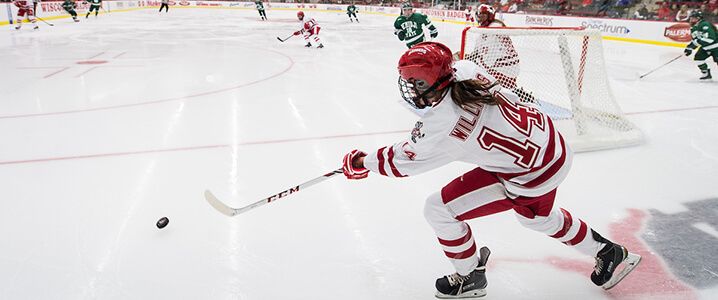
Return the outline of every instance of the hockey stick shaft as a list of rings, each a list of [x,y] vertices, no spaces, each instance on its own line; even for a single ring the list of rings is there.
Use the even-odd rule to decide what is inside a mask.
[[[35,18],[41,21],[50,26],[54,26],[54,24],[49,23],[43,19],[41,18],[36,16]]]
[[[665,63],[658,67],[640,76],[639,79],[644,77],[658,70],[675,61],[682,57],[684,55],[678,55],[678,56]]]
[[[288,196],[303,190],[306,188],[324,181],[339,174],[343,174],[342,169],[337,169],[303,183],[280,192],[270,196],[246,206],[237,208],[233,208],[225,204],[218,199],[208,190],[205,191],[205,198],[211,206],[220,212],[230,217],[232,217],[255,208]]]
[[[281,42],[284,42],[294,36],[294,34],[291,35],[284,39],[282,39],[279,37],[276,38]]]

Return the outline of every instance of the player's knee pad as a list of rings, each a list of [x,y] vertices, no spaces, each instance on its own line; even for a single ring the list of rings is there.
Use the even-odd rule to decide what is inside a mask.
[[[448,220],[453,220],[454,216],[450,212],[447,206],[443,203],[442,198],[440,192],[436,192],[428,196],[425,202],[424,213],[424,217],[434,228],[434,224],[437,224],[445,222]]]
[[[547,217],[537,216],[532,217],[534,218],[529,218],[521,214],[517,213],[515,215],[520,224],[527,228],[547,234],[552,234],[558,232],[564,225],[564,219],[565,221],[564,213],[567,214],[569,213],[564,210],[554,208]]]

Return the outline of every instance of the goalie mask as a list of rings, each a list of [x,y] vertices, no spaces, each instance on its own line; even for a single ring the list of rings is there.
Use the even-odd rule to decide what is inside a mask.
[[[490,25],[495,19],[495,9],[489,5],[483,4],[478,7],[477,12],[478,16],[478,20],[481,26],[485,27]]]
[[[398,82],[399,87],[402,98],[413,107],[419,109],[432,106],[432,100],[427,96],[434,96],[433,92],[440,91],[446,88],[452,82],[453,72],[452,68],[453,56],[449,48],[442,44],[434,42],[424,42],[416,45],[405,52],[401,57],[398,64],[398,69],[400,76]]]

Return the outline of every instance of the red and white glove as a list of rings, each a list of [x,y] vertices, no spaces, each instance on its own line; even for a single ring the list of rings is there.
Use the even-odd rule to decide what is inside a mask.
[[[361,166],[357,166],[356,160],[367,155],[365,152],[358,150],[353,150],[344,156],[343,161],[343,165],[342,169],[345,176],[348,179],[356,180],[361,179],[368,177],[369,170]]]
[[[296,31],[292,34],[294,35],[298,35],[302,34],[304,30],[299,30],[297,31]]]

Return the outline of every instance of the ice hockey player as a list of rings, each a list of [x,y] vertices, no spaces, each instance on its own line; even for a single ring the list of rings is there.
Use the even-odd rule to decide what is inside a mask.
[[[472,7],[469,5],[468,4],[465,10],[464,9],[465,19],[465,26],[473,26],[474,22],[474,16],[472,11]]]
[[[17,30],[21,29],[22,25],[23,19],[30,21],[34,25],[33,29],[40,29],[36,23],[36,19],[34,15],[34,10],[29,4],[27,0],[14,0],[14,5],[18,8],[17,19],[16,17],[17,24],[15,28]]]
[[[294,31],[294,35],[298,35],[303,34],[306,42],[308,43],[304,47],[311,47],[312,45],[310,41],[310,37],[313,37],[314,42],[318,44],[317,48],[322,48],[324,47],[318,35],[321,28],[318,24],[313,18],[309,18],[309,19],[305,21],[305,15],[302,10],[297,13],[297,17],[299,21],[302,21],[303,25],[301,29],[295,32]]]
[[[505,35],[491,34],[481,34],[475,49],[471,52],[465,54],[465,58],[471,60],[480,65],[499,81],[502,87],[514,90],[517,86],[517,79],[520,72],[520,60],[517,52],[510,37]],[[507,27],[503,22],[495,18],[495,9],[488,5],[482,4],[477,7],[476,12],[476,16],[480,27]],[[523,92],[519,94],[524,99],[526,95]]]
[[[709,80],[712,78],[711,73],[706,61],[710,56],[718,65],[718,36],[716,28],[712,23],[705,20],[701,11],[699,10],[693,10],[690,14],[689,19],[689,23],[691,26],[691,32],[692,40],[686,47],[684,51],[686,56],[690,56],[697,47],[701,47],[695,52],[694,61],[698,62],[698,67],[701,71],[703,75],[700,79],[703,80]]]
[[[161,4],[159,10],[160,13],[164,7],[166,13],[168,13],[169,5],[169,0],[161,0]]]
[[[90,7],[86,15],[86,20],[94,9],[95,12],[95,17],[97,18],[100,8],[102,4],[102,0],[87,0],[89,1],[86,1],[90,3]]]
[[[265,9],[261,0],[256,0],[255,2],[256,8],[262,20],[267,20]]]
[[[416,107],[429,107],[429,111],[417,123],[407,139],[368,153],[354,149],[343,157],[342,170],[347,179],[364,179],[372,172],[389,177],[413,176],[456,161],[462,161],[478,167],[459,176],[426,199],[424,215],[438,238],[439,244],[456,272],[436,280],[437,297],[449,299],[460,298],[477,298],[486,295],[486,264],[490,251],[484,246],[478,251],[468,220],[513,209],[518,222],[525,227],[547,235],[595,259],[595,267],[589,277],[593,283],[606,289],[612,288],[637,266],[641,257],[600,235],[585,222],[554,203],[558,186],[567,177],[572,161],[572,152],[550,117],[533,105],[521,102],[516,94],[499,86],[495,78],[478,65],[468,60],[453,61],[451,50],[441,43],[425,42],[416,45],[405,52],[399,60],[398,69],[400,76],[399,87],[404,100]]]
[[[502,21],[495,18],[495,10],[491,5],[482,4],[477,7],[476,12],[476,18],[478,23],[480,27],[507,27]]]
[[[404,41],[409,49],[410,48],[419,43],[427,40],[423,30],[423,25],[428,27],[431,38],[436,38],[438,35],[438,30],[431,22],[429,18],[425,15],[420,13],[414,13],[411,3],[407,2],[402,4],[401,11],[401,15],[396,19],[394,24],[395,30],[394,34],[402,41]]]
[[[77,14],[75,11],[76,5],[75,0],[64,0],[64,3],[63,1],[62,6],[66,12],[68,12],[72,17],[74,21],[75,22],[79,22],[79,19],[77,18]]]
[[[352,3],[347,8],[347,15],[348,15],[351,22],[353,22],[352,17],[353,16],[356,21],[359,22],[359,21],[356,14],[357,10],[356,6]]]

